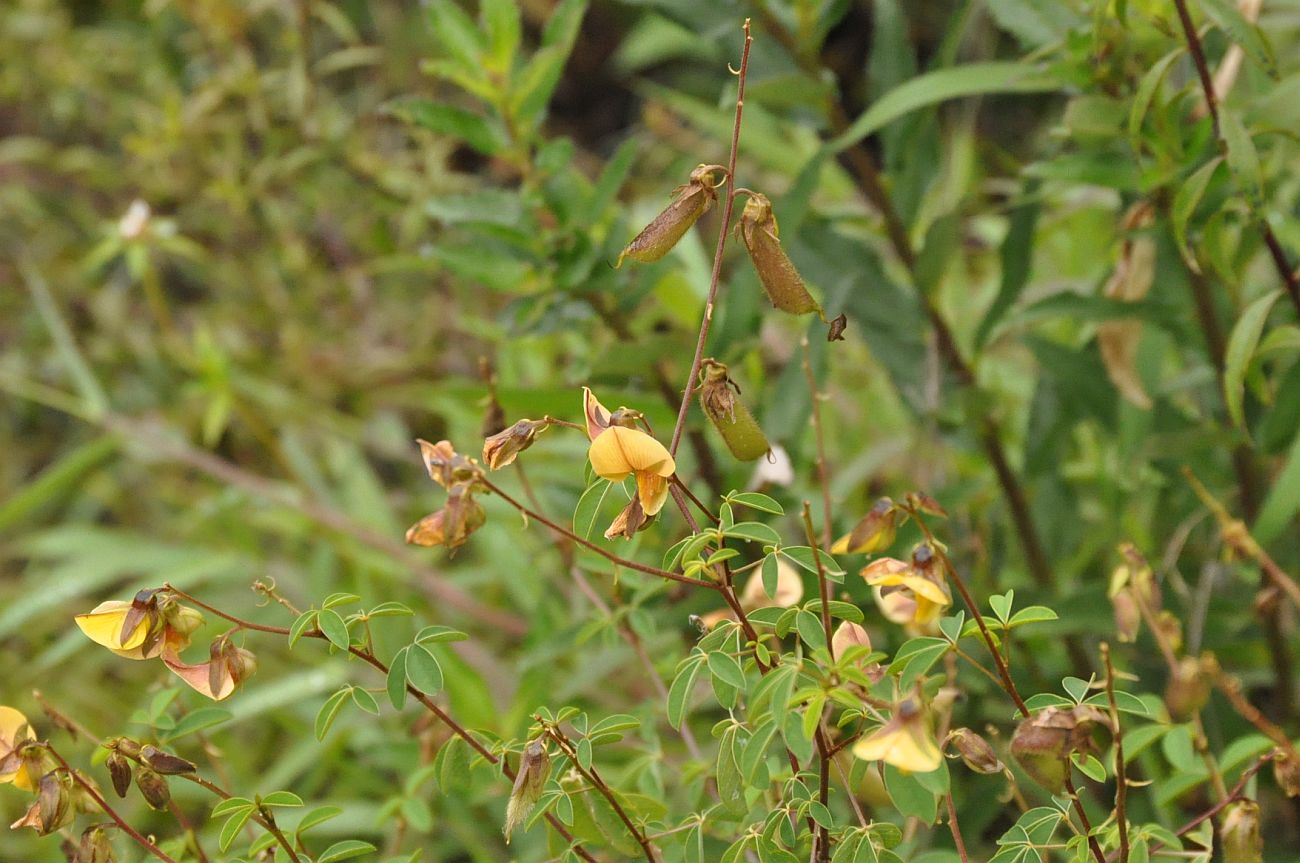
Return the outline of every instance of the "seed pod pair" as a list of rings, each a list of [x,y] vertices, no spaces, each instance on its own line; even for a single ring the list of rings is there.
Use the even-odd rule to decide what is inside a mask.
[[[765,291],[774,307],[788,313],[799,315],[814,312],[825,321],[823,310],[809,292],[803,280],[781,246],[778,226],[769,198],[756,192],[746,192],[749,196],[736,229],[748,252]]]
[[[735,458],[742,461],[752,461],[768,453],[770,445],[765,435],[746,406],[735,398],[740,388],[729,378],[727,366],[712,359],[706,359],[701,363],[700,378],[700,401],[702,409],[721,436]]]
[[[687,231],[717,200],[716,188],[721,184],[714,175],[720,173],[725,177],[728,171],[723,166],[702,164],[693,170],[687,183],[675,189],[673,201],[623,249],[614,267],[620,267],[625,257],[646,263],[657,261],[670,251]]]

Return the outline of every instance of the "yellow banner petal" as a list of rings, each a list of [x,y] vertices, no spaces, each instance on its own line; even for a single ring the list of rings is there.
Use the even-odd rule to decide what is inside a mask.
[[[76,623],[85,635],[100,645],[115,651],[133,651],[140,647],[147,637],[148,627],[147,622],[142,622],[124,643],[120,638],[123,622],[133,604],[125,601],[106,601],[88,613],[76,616]]]

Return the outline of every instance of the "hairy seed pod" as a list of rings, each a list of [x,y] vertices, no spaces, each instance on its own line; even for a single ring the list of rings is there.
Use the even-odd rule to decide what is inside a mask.
[[[769,199],[760,193],[750,193],[737,228],[767,294],[774,307],[791,314],[816,313],[824,318],[821,307],[810,294],[803,280],[782,248],[779,238],[779,228]]]
[[[523,753],[513,787],[508,802],[506,817],[503,829],[506,843],[509,844],[513,831],[520,825],[539,799],[550,773],[550,757],[544,739],[537,739],[530,742]]]
[[[75,863],[114,863],[116,858],[108,833],[103,824],[89,826],[82,834],[79,846],[75,854]]]
[[[114,790],[120,798],[125,798],[126,794],[129,789],[132,776],[132,769],[129,761],[119,751],[111,751],[107,757],[106,762]]]
[[[745,405],[735,398],[740,389],[729,379],[727,366],[712,359],[705,359],[701,366],[700,404],[704,412],[721,436],[734,457],[742,461],[753,461],[767,454],[770,449],[770,445],[765,435]]]
[[[165,809],[170,799],[170,792],[166,779],[158,773],[148,768],[142,768],[136,772],[136,782],[137,786],[148,805],[157,810]]]
[[[721,166],[701,164],[691,172],[689,182],[675,190],[673,202],[641,231],[621,252],[615,267],[620,267],[625,256],[646,263],[657,261],[670,251],[687,231],[717,200],[715,173],[720,172],[725,176],[727,170]]]

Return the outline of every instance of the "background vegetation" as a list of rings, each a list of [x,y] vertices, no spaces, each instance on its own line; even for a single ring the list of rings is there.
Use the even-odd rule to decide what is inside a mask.
[[[90,756],[43,718],[33,688],[99,735],[159,738],[207,703],[157,666],[121,661],[84,640],[71,616],[167,581],[239,616],[287,627],[294,618],[248,589],[260,579],[304,609],[339,591],[415,610],[376,629],[376,650],[387,656],[426,623],[463,629],[470,639],[438,647],[448,707],[462,725],[521,741],[539,707],[636,716],[641,726],[598,758],[615,785],[666,805],[665,830],[703,808],[721,706],[703,695],[689,720],[702,760],[664,719],[665,687],[699,635],[690,618],[721,607],[716,593],[677,589],[578,554],[489,495],[487,524],[455,554],[403,546],[405,526],[442,504],[412,441],[447,439],[476,456],[490,406],[487,367],[505,417],[581,419],[581,386],[642,411],[665,440],[690,366],[710,270],[718,207],[660,264],[609,266],[697,164],[727,161],[743,19],[755,28],[736,181],[773,198],[785,247],[829,314],[847,315],[846,341],[827,343],[824,325],[771,310],[738,243],[728,254],[708,354],[726,362],[770,440],[790,455],[792,474],[761,486],[788,514],[758,516],[801,545],[800,504],[821,501],[801,337],[821,400],[834,536],[847,532],[877,497],[925,490],[948,510],[940,535],[977,598],[1015,589],[1017,606],[1048,605],[1060,616],[1019,636],[1013,672],[1027,691],[1061,693],[1060,678],[1099,670],[1098,640],[1109,640],[1132,693],[1162,693],[1170,674],[1148,631],[1119,645],[1106,588],[1126,541],[1150,559],[1189,657],[1210,650],[1268,718],[1296,734],[1295,612],[1253,560],[1234,553],[1181,469],[1186,465],[1289,573],[1300,565],[1300,295],[1296,288],[1300,186],[1300,3],[1190,2],[1209,73],[1223,76],[1212,116],[1174,5],[1163,0],[1097,2],[836,0],[518,2],[453,3],[14,0],[0,14],[0,584],[0,702],[21,709],[65,750]],[[172,744],[241,795],[283,789],[343,812],[315,829],[312,847],[351,837],[434,861],[549,860],[544,826],[500,841],[508,784],[481,770],[446,787],[430,765],[449,733],[417,709],[343,710],[318,742],[317,710],[342,684],[382,688],[382,680],[320,645],[241,633],[260,669],[205,730]],[[1152,695],[1153,724],[1133,817],[1174,828],[1215,803],[1208,770]],[[541,509],[567,525],[586,486],[584,437],[553,428],[521,460]],[[953,792],[974,859],[989,859],[1018,813],[997,799],[1006,781],[952,769]],[[694,409],[678,472],[704,498],[757,484],[754,465],[735,462]],[[1209,744],[1231,781],[1269,743],[1217,693],[1202,713]],[[1300,813],[1265,770],[1257,778],[1268,860],[1296,859]],[[1009,733],[1014,712],[1005,695],[963,666],[957,723]],[[916,830],[893,800],[865,792],[873,819],[909,824],[901,856],[937,863],[956,859],[947,830]],[[908,636],[878,615],[854,555],[841,591],[864,610],[875,648],[891,654]],[[669,505],[653,528],[614,550],[651,564],[690,531]],[[58,842],[21,831],[0,834],[0,860],[59,861]],[[218,828],[202,788],[172,789],[214,855]],[[121,808],[140,829],[173,836],[176,822],[132,797]],[[1111,811],[1114,780],[1084,790],[1097,824]],[[493,480],[522,498],[525,476],[510,468]],[[920,535],[907,526],[891,552],[905,559]],[[21,815],[20,794],[0,792],[7,818]],[[710,861],[728,844],[708,836]]]

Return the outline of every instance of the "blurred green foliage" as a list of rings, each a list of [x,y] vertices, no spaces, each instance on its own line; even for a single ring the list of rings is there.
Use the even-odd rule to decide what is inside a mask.
[[[85,641],[70,619],[99,602],[170,582],[238,615],[286,627],[294,618],[247,589],[260,578],[304,609],[339,591],[415,610],[374,630],[379,653],[389,656],[425,623],[454,626],[470,639],[435,646],[450,710],[462,724],[507,741],[522,739],[539,707],[636,716],[640,728],[601,755],[603,771],[671,829],[699,806],[706,772],[663,720],[665,687],[697,636],[688,616],[716,610],[716,595],[676,591],[581,553],[574,560],[497,498],[483,497],[489,521],[455,556],[402,546],[401,530],[442,500],[421,469],[413,438],[447,439],[476,456],[488,404],[487,363],[507,417],[580,419],[581,386],[641,410],[664,439],[675,418],[709,280],[717,209],[660,264],[611,268],[611,261],[697,163],[726,161],[742,18],[755,22],[737,180],[772,197],[786,249],[829,313],[849,316],[846,342],[769,309],[744,254],[730,251],[707,353],[727,363],[769,438],[791,455],[793,482],[764,488],[789,514],[759,517],[800,545],[799,502],[820,500],[800,338],[822,391],[835,536],[847,531],[878,496],[924,489],[953,515],[941,536],[978,597],[1009,589],[1060,614],[1022,635],[1016,673],[1041,693],[1078,667],[1113,626],[1105,588],[1121,542],[1132,542],[1152,560],[1191,655],[1209,649],[1286,732],[1297,733],[1294,609],[1256,612],[1256,565],[1222,555],[1218,530],[1179,471],[1190,465],[1289,573],[1300,567],[1300,298],[1289,294],[1260,225],[1269,225],[1286,270],[1299,259],[1300,3],[1267,3],[1256,27],[1226,2],[1191,3],[1213,71],[1241,64],[1212,122],[1171,3],[901,0],[322,2],[12,0],[0,15],[0,589],[0,698],[42,725],[34,687],[97,734],[167,735],[188,715],[221,722],[176,746],[189,758],[212,761],[239,795],[285,790],[343,811],[312,829],[320,844],[355,838],[436,861],[550,860],[542,826],[502,846],[503,782],[447,766],[446,730],[413,708],[368,716],[363,694],[316,740],[318,709],[343,684],[380,691],[383,681],[312,642],[239,635],[261,660],[258,675],[217,713],[159,668],[119,661]],[[521,459],[541,509],[567,525],[586,486],[582,436],[553,428]],[[1203,767],[1165,737],[1165,756],[1141,761],[1154,791],[1133,794],[1142,819],[1173,827],[1210,805]],[[694,409],[679,472],[703,496],[749,486],[754,466],[734,463]],[[952,772],[967,841],[983,860],[1014,821],[1001,810],[998,780]],[[1248,726],[1215,697],[1205,715],[1212,747],[1247,760],[1260,749]],[[960,721],[977,729],[1011,718],[1005,697],[972,675]],[[618,554],[654,562],[689,530],[671,510]],[[1144,641],[1115,649],[1141,693],[1161,691],[1166,668]],[[1297,841],[1295,812],[1268,786],[1265,831],[1270,847]],[[874,615],[869,589],[851,577],[840,591],[865,609],[876,647],[890,652],[905,639]],[[0,834],[0,860],[58,861],[57,842]],[[946,830],[908,834],[905,857],[936,863],[955,859]],[[174,822],[132,798],[122,808],[141,829],[171,835]],[[210,797],[182,784],[174,797],[205,826]],[[710,752],[709,725],[728,711],[702,706],[690,722]],[[710,860],[727,845],[695,829]],[[874,815],[903,822],[887,800]],[[519,496],[523,475],[498,479]]]

